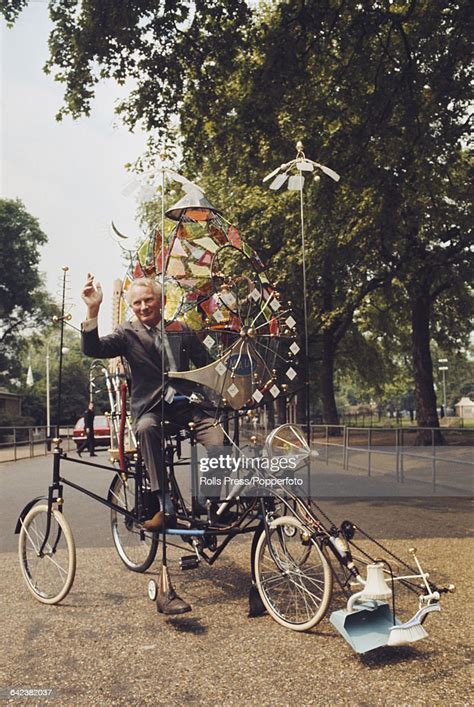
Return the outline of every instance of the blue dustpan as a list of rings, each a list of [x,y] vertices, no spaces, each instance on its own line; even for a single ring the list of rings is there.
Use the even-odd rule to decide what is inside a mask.
[[[387,645],[390,634],[390,630],[394,625],[392,610],[387,603],[374,600],[367,600],[354,606],[353,611],[349,613],[346,608],[333,612],[330,617],[330,621],[333,625],[357,653],[365,653],[371,650]],[[395,621],[396,626],[401,622]]]

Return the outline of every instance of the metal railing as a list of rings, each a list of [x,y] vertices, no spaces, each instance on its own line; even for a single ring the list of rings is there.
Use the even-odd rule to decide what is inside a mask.
[[[459,481],[454,478],[453,469],[463,469],[463,476],[459,486],[465,491],[471,489],[474,469],[474,428],[444,428],[399,427],[395,428],[369,427],[365,428],[340,425],[311,425],[311,445],[317,448],[322,462],[339,464],[345,471],[352,469],[365,471],[368,477],[378,474],[393,474],[399,484],[415,478],[430,483],[434,494],[440,484],[440,472],[443,476],[442,485],[446,485],[446,479],[455,484]]]
[[[51,434],[48,438],[47,429],[45,426],[35,426],[31,427],[15,426],[5,426],[0,428],[0,462],[12,461],[46,455],[52,450],[51,438],[54,437],[55,430],[51,430]],[[76,448],[72,436],[74,425],[69,426],[61,426],[60,431],[60,436],[63,441],[62,446],[65,451],[69,451]]]
[[[451,487],[458,485],[462,493],[471,491],[474,468],[474,428],[468,428],[369,427],[365,428],[340,425],[318,425],[311,425],[311,446],[318,451],[320,461],[340,466],[343,471],[355,470],[365,472],[368,478],[383,474],[393,476],[399,484],[416,479],[430,485],[433,493],[446,484],[447,479]],[[0,462],[13,461],[47,455],[51,449],[51,440],[47,437],[47,427],[12,427],[0,427]],[[63,450],[68,451],[76,449],[72,435],[73,425],[60,427]],[[243,429],[241,443],[254,433],[262,441],[266,438],[266,432],[260,426]],[[459,469],[463,472],[456,479],[452,469]],[[420,444],[420,435],[423,435],[423,445]],[[442,445],[438,442],[441,433]]]

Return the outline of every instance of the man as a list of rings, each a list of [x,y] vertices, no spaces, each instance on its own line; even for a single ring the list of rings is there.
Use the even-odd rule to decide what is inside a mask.
[[[191,360],[198,368],[209,363],[209,356],[196,335],[190,330],[176,323],[166,326],[164,340],[161,341],[162,294],[160,285],[152,279],[140,278],[133,281],[127,293],[127,298],[137,320],[119,325],[111,335],[99,338],[97,320],[103,297],[100,283],[94,284],[94,276],[89,273],[81,296],[87,307],[87,319],[82,326],[82,349],[85,354],[97,358],[124,357],[129,365],[131,377],[131,410],[134,427],[149,476],[152,493],[155,497],[156,507],[162,508],[143,524],[149,530],[159,530],[166,521],[165,515],[172,516],[174,512],[170,499],[165,495],[164,511],[160,497],[160,473],[162,417],[162,396],[165,398],[165,419],[170,422],[178,429],[186,427],[190,422],[194,422],[197,442],[202,443],[210,453],[223,445],[223,431],[202,409],[186,400],[175,399],[174,388],[168,385],[163,386],[162,369],[163,360],[165,369],[189,370]]]
[[[94,419],[95,415],[94,410],[94,405],[91,401],[83,416],[84,420],[84,426],[85,438],[77,448],[77,452],[80,457],[87,446],[91,457],[96,456],[95,451],[94,426]]]

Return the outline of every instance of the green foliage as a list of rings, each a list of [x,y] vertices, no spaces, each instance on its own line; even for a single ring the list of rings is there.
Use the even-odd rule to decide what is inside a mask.
[[[219,182],[221,193],[236,194],[236,183],[255,184],[282,159],[290,158],[297,138],[305,141],[306,154],[336,168],[343,176],[338,186],[323,178],[319,186],[306,189],[309,272],[309,297],[315,358],[319,360],[327,421],[331,421],[331,382],[336,358],[339,366],[357,367],[360,379],[370,378],[372,389],[397,370],[397,345],[393,351],[381,369],[374,369],[362,346],[355,359],[344,353],[354,341],[358,309],[381,287],[385,295],[398,282],[388,300],[392,310],[384,319],[394,318],[392,329],[403,320],[412,326],[403,338],[403,356],[410,355],[416,390],[420,424],[437,424],[430,354],[430,322],[442,310],[445,320],[432,327],[434,335],[466,344],[465,305],[470,295],[463,283],[472,278],[472,260],[468,261],[468,247],[471,241],[469,203],[467,191],[469,165],[462,149],[468,130],[466,121],[470,74],[467,1],[453,3],[413,1],[399,6],[387,1],[338,4],[311,0],[303,4],[280,2],[270,6],[231,77],[223,71],[212,95],[188,90],[182,113],[185,159],[190,168],[207,176],[210,188]],[[269,205],[259,187],[245,188],[261,206],[254,219],[270,225],[259,245],[273,256],[281,278],[294,291],[298,257],[296,197],[274,197],[270,213],[262,214]],[[248,200],[238,205],[240,219],[248,223]],[[293,226],[285,229],[285,212],[293,216]],[[350,330],[352,337],[339,347]]]
[[[22,412],[33,419],[34,424],[46,425],[46,373],[48,350],[50,373],[50,403],[51,425],[56,424],[58,396],[59,346],[59,331],[57,327],[50,327],[43,331],[41,340],[29,340],[29,355],[22,360],[23,370],[22,380],[26,382],[26,373],[30,360],[34,378],[34,385],[28,388],[25,383],[19,392],[23,394]],[[79,335],[66,327],[64,343],[61,402],[61,424],[74,424],[86,408],[89,400],[89,374],[92,360],[81,353]],[[97,414],[110,409],[103,377],[99,376],[95,379],[94,398]]]
[[[9,381],[19,376],[20,368],[19,360],[21,352],[25,350],[24,334],[30,329],[38,326],[49,318],[55,310],[54,305],[46,291],[38,267],[40,256],[40,248],[48,239],[39,226],[38,220],[28,213],[20,200],[12,200],[2,199],[0,205],[0,381]]]
[[[50,56],[45,68],[56,80],[65,85],[64,105],[58,114],[58,120],[69,113],[73,118],[89,115],[96,85],[100,80],[110,78],[122,84],[131,79],[136,84],[129,97],[117,107],[117,111],[131,128],[142,122],[147,130],[156,129],[161,137],[167,136],[170,120],[176,113],[186,88],[192,80],[196,89],[203,85],[208,89],[213,86],[215,72],[225,65],[230,70],[243,29],[249,22],[251,13],[245,0],[196,0],[191,3],[185,0],[150,2],[146,0],[69,0],[65,2],[49,1],[49,9],[53,27],[49,40]],[[26,2],[17,0],[12,9],[0,8],[11,23]],[[199,79],[195,78],[191,67],[199,67]]]
[[[468,258],[469,232],[468,161],[462,147],[468,129],[465,123],[469,74],[466,3],[416,2],[398,6],[387,1],[340,5],[312,0],[303,4],[280,2],[268,6],[245,37],[231,74],[225,64],[214,69],[212,88],[190,82],[181,112],[184,157],[188,173],[197,175],[212,202],[242,231],[242,235],[266,259],[284,297],[294,301],[300,332],[302,327],[301,266],[298,194],[269,192],[260,179],[283,159],[292,158],[296,139],[304,138],[306,154],[334,167],[343,175],[337,185],[323,176],[319,185],[311,183],[305,187],[308,284],[312,370],[320,373],[319,387],[327,421],[335,422],[333,379],[336,367],[377,396],[388,400],[416,385],[420,421],[437,424],[429,348],[431,335],[441,343],[454,342],[458,350],[467,343],[466,307],[472,307],[472,298],[464,283],[472,276],[472,262]],[[189,68],[198,82],[199,66]]]
[[[28,0],[1,0],[0,5],[0,11],[4,16],[6,20],[9,27],[13,26],[14,22],[24,7],[28,4]]]
[[[141,122],[163,142],[171,116],[178,113],[186,174],[199,176],[209,198],[242,231],[242,235],[268,261],[284,297],[293,300],[302,331],[301,262],[298,194],[268,192],[260,180],[281,161],[293,158],[296,139],[304,140],[306,155],[335,168],[343,177],[337,186],[325,177],[305,188],[311,354],[327,421],[335,423],[334,376],[337,369],[382,396],[390,385],[402,394],[407,375],[413,377],[420,424],[437,424],[430,342],[461,351],[467,340],[466,312],[472,311],[472,296],[465,283],[472,279],[470,198],[468,191],[470,164],[464,151],[469,128],[467,120],[471,73],[469,34],[470,4],[465,0],[408,0],[396,4],[388,0],[336,3],[331,0],[277,1],[258,8],[241,0],[216,0],[151,4],[142,0],[108,2],[50,2],[53,23],[48,68],[66,86],[64,112],[76,117],[89,112],[95,84],[102,78],[136,81],[134,90],[117,109],[130,128]],[[11,21],[24,4],[16,1]]]

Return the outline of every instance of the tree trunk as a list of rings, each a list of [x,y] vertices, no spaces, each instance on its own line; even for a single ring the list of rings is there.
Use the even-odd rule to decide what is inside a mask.
[[[333,336],[331,332],[327,332],[323,334],[323,343],[322,360],[320,370],[320,387],[323,409],[323,415],[325,424],[332,425],[339,425],[339,418],[336,405],[334,387],[335,346],[334,345]]]
[[[411,294],[412,353],[414,366],[416,410],[418,427],[426,427],[439,428],[439,423],[436,405],[436,397],[434,389],[432,363],[430,348],[430,314],[431,304],[429,294],[418,292]],[[431,444],[433,438],[431,431],[419,431],[418,440],[420,444],[427,445]],[[441,432],[437,431],[434,436],[435,444],[443,444]]]

